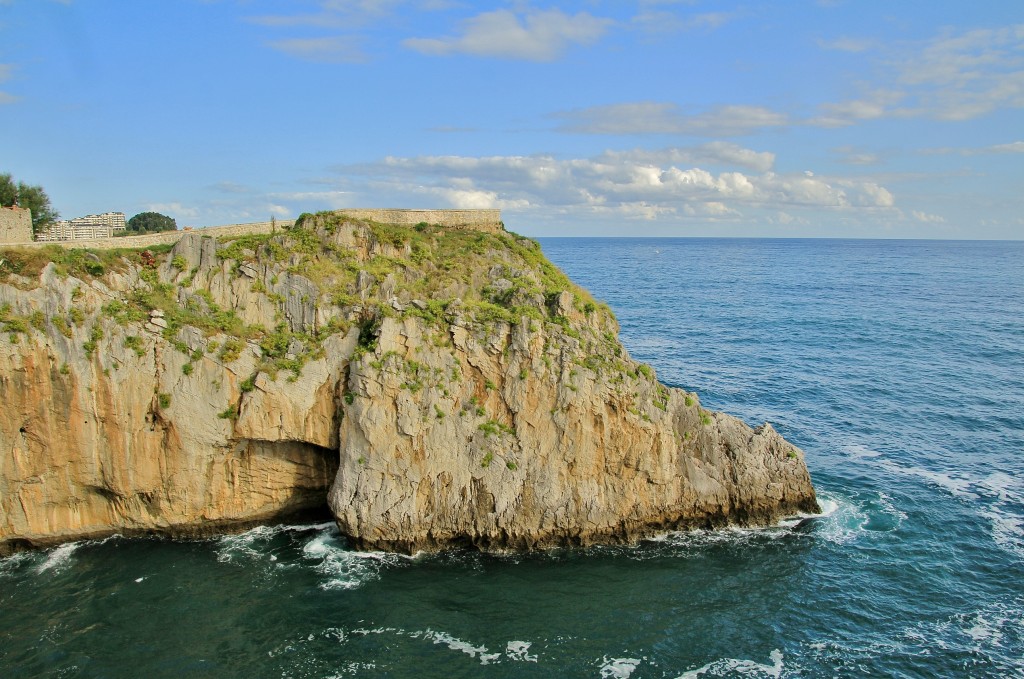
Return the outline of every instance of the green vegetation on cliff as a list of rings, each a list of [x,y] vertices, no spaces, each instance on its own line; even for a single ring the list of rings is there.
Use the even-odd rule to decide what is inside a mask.
[[[327,212],[302,215],[292,227],[274,233],[225,238],[215,244],[215,260],[199,262],[197,232],[190,241],[146,249],[65,249],[57,246],[0,251],[0,281],[27,287],[37,286],[42,269],[52,263],[55,275],[89,281],[98,280],[127,289],[91,313],[102,312],[89,326],[111,321],[122,326],[144,323],[151,314],[160,314],[162,335],[181,352],[193,354],[180,335],[182,328],[197,328],[211,339],[205,352],[228,364],[236,360],[248,344],[262,357],[260,369],[274,375],[282,369],[297,377],[306,361],[321,354],[326,337],[360,327],[359,351],[373,350],[376,329],[385,317],[418,317],[434,328],[457,323],[485,334],[497,324],[529,323],[535,331],[549,325],[557,334],[581,342],[580,366],[596,371],[612,362],[626,371],[615,335],[617,326],[610,309],[573,283],[543,255],[538,242],[509,232],[451,228],[423,223],[407,227],[351,218],[343,213]],[[68,308],[43,320],[67,336],[71,325],[82,325],[86,316],[73,299]],[[263,304],[273,311],[256,317],[242,307]],[[90,355],[98,339],[91,333],[82,348]],[[15,334],[23,324],[12,318],[8,331]],[[132,349],[143,353],[140,340],[128,340]]]

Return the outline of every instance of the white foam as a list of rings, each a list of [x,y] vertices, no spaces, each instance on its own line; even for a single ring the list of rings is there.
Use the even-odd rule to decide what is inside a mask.
[[[0,559],[0,576],[10,574],[17,570],[25,562],[31,560],[32,556],[30,552],[20,552],[7,557]]]
[[[531,656],[528,652],[531,646],[530,642],[514,640],[507,642],[505,654],[510,660],[538,663],[538,656],[535,654]]]
[[[1024,513],[1020,512],[1024,504],[1024,481],[1001,471],[995,471],[979,479],[911,466],[904,466],[887,459],[872,459],[871,464],[896,474],[920,478],[962,500],[973,503],[984,502],[986,506],[974,508],[978,514],[989,521],[991,534],[995,545],[1024,561]],[[866,448],[857,444],[846,446],[846,451],[855,459],[870,457],[881,457],[880,453],[865,454]]]
[[[631,676],[641,662],[641,659],[631,658],[618,658],[610,659],[606,656],[602,659],[603,664],[600,670],[600,676],[604,679],[626,679]]]
[[[47,571],[61,572],[69,563],[73,553],[81,544],[76,542],[71,542],[60,546],[48,552],[46,560],[36,568],[36,573],[41,574]]]
[[[990,667],[992,676],[1020,676],[1024,663],[1018,652],[1018,641],[1024,634],[1024,602],[1019,597],[1013,600],[992,602],[973,612],[955,614],[947,618],[921,621],[905,628],[892,639],[877,639],[860,645],[838,640],[824,640],[807,644],[807,648],[826,661],[831,657],[853,657],[867,654],[874,657],[890,655],[903,657],[916,656],[929,657],[938,649],[947,653],[972,654],[979,666]]]
[[[727,658],[714,661],[700,668],[681,674],[678,679],[696,679],[706,675],[715,676],[725,674],[737,674],[755,677],[769,677],[777,679],[781,676],[784,667],[783,658],[783,653],[776,648],[768,655],[772,665],[764,665],[748,660]]]
[[[449,649],[461,652],[474,658],[479,657],[480,665],[487,665],[500,659],[501,653],[490,653],[485,646],[475,646],[468,642],[464,641],[444,632],[440,632],[429,629],[422,633],[422,639],[433,641],[434,644],[446,645]]]
[[[303,555],[308,560],[317,562],[313,568],[328,577],[320,586],[325,590],[340,589],[353,589],[378,578],[381,570],[386,567],[396,565],[410,559],[397,554],[380,552],[358,552],[347,549],[343,544],[334,524],[330,524],[303,546]]]

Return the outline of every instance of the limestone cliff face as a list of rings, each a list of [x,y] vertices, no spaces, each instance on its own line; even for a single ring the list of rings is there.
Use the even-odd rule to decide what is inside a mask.
[[[509,549],[630,540],[667,528],[770,523],[786,515],[818,508],[802,454],[767,425],[755,430],[732,417],[704,410],[694,395],[660,385],[649,368],[633,362],[618,343],[614,318],[543,259],[533,242],[512,235],[384,225],[320,214],[283,233],[219,242],[193,233],[154,258],[135,252],[3,252],[0,287],[0,550],[120,532],[186,535],[213,532],[329,504],[343,533],[358,547],[410,551],[456,545]]]

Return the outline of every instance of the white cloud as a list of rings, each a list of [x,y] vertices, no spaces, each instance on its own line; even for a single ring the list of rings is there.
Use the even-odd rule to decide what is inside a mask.
[[[877,119],[895,114],[894,105],[904,99],[906,95],[902,92],[884,89],[880,89],[869,94],[866,98],[835,103],[827,103],[822,105],[820,115],[808,121],[810,124],[823,127],[839,127],[851,125],[857,122]]]
[[[927,155],[935,155],[958,154],[966,156],[993,154],[1007,154],[1024,153],[1024,141],[1018,141],[1009,143],[997,144],[988,146],[971,148],[958,148],[946,147],[927,149],[921,152]]]
[[[807,122],[826,127],[836,127],[879,118],[902,117],[923,117],[951,121],[969,120],[1000,109],[1024,107],[1024,24],[992,29],[979,29],[962,32],[947,31],[925,42],[892,46],[885,50],[884,60],[880,62],[882,87],[877,87],[864,96],[847,101],[822,105],[820,115]],[[854,51],[872,46],[847,39],[842,39],[829,43],[819,43],[824,47]]]
[[[831,149],[832,152],[840,156],[840,162],[852,165],[876,165],[882,163],[882,158],[879,154],[866,151],[850,146],[842,146]]]
[[[988,151],[994,153],[1024,153],[1024,141],[1010,142],[1012,143],[994,145],[986,148]]]
[[[636,134],[676,134],[698,136],[736,136],[750,134],[764,129],[784,126],[791,122],[786,115],[763,107],[742,105],[721,106],[698,114],[688,115],[677,104],[664,102],[634,102],[599,106],[555,113],[553,117],[565,121],[561,127],[562,131],[575,133],[627,135]]]
[[[432,196],[452,207],[494,207],[540,215],[615,215],[640,219],[675,218],[698,218],[708,220],[738,219],[752,212],[764,212],[777,219],[777,215],[799,209],[856,211],[892,209],[895,201],[891,192],[875,182],[841,177],[833,178],[805,174],[747,173],[736,171],[711,172],[706,169],[660,161],[688,156],[686,150],[607,152],[596,157],[560,159],[550,155],[473,157],[464,156],[389,157],[378,163],[340,168],[347,178],[361,182],[383,196]]]
[[[684,31],[701,30],[709,31],[717,29],[736,18],[738,14],[734,12],[710,12],[686,15],[675,12],[658,9],[642,9],[631,20],[631,25],[650,33],[675,33]]]
[[[638,163],[659,164],[683,164],[687,163],[698,164],[737,166],[758,171],[768,171],[774,166],[775,154],[770,152],[759,152],[728,142],[716,141],[693,147],[660,149],[662,150],[636,149],[628,151],[608,151],[602,156],[618,162],[629,161]]]
[[[349,63],[365,61],[366,56],[359,47],[360,39],[349,36],[329,36],[327,37],[286,39],[269,42],[269,46],[292,56],[309,61],[325,63]]]
[[[443,55],[460,53],[479,56],[526,60],[542,62],[555,60],[571,45],[589,45],[602,38],[612,21],[583,12],[570,16],[558,9],[541,11],[529,10],[521,17],[508,9],[485,12],[462,22],[460,34],[454,37],[436,38],[411,38],[402,42],[404,46],[426,54]]]
[[[947,220],[940,216],[915,210],[915,211],[910,212],[914,220],[924,223],[943,223]]]

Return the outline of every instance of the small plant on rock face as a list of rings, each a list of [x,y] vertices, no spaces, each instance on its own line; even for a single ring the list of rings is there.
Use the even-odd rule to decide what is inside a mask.
[[[158,402],[161,409],[165,409],[169,407],[171,403],[171,395],[167,393],[160,393],[158,396]]]

